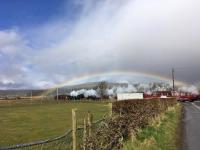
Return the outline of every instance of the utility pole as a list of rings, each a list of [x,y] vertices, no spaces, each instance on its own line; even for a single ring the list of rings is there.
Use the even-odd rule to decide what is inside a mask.
[[[32,99],[32,89],[31,91],[31,101]]]
[[[57,93],[56,91],[57,98],[56,96],[58,102],[58,89],[57,87]]]
[[[174,97],[175,87],[175,82],[174,73],[175,71],[173,67],[172,69],[172,77],[173,87],[172,91],[173,89],[173,95]]]

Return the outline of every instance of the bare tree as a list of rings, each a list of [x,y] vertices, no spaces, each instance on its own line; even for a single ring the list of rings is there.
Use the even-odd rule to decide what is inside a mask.
[[[98,95],[102,98],[107,98],[107,91],[106,91],[108,87],[108,85],[106,81],[103,81],[99,83],[98,86],[98,90],[97,88]]]

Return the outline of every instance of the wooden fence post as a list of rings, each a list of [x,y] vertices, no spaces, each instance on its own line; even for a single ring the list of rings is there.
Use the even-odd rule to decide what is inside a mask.
[[[110,115],[112,118],[112,103],[109,103],[110,109]]]
[[[92,128],[93,118],[93,114],[90,114],[90,124],[91,122],[90,131],[90,136],[92,136]]]
[[[122,115],[122,109],[120,107],[120,118]]]
[[[131,138],[132,144],[134,141],[134,137],[135,139],[134,133],[135,132],[131,131]]]
[[[83,150],[86,150],[86,146],[87,132],[87,124],[85,116],[84,119],[84,125],[83,138]]]
[[[92,131],[92,122],[93,118],[92,114],[88,111],[88,124],[89,132],[88,130],[89,134],[89,137],[91,137]]]
[[[76,137],[77,139],[76,135],[77,127],[76,111],[78,109],[72,109],[72,134],[73,146],[73,150],[77,150],[77,144],[76,139],[77,141]]]

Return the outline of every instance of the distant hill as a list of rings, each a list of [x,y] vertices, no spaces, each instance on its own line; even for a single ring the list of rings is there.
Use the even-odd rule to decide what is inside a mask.
[[[0,90],[0,96],[19,96],[23,97],[26,96],[30,96],[31,95],[31,91],[33,96],[36,96],[43,95],[41,94],[47,90]]]
[[[22,97],[27,96],[31,96],[31,92],[32,92],[32,96],[38,96],[42,95],[48,91],[51,91],[47,94],[52,95],[56,95],[56,87],[55,89],[51,88],[49,89],[36,89],[30,90],[32,89],[20,90],[0,90],[0,96],[20,96]],[[91,82],[87,83],[75,85],[60,87],[59,88],[59,94],[62,94],[71,92],[72,90],[89,89],[97,89],[100,82]],[[107,81],[108,87],[119,86],[126,86],[129,84],[125,83],[108,83]]]

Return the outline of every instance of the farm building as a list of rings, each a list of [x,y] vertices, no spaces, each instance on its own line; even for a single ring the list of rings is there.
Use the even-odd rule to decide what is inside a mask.
[[[123,100],[128,100],[139,99],[143,99],[144,98],[144,94],[142,93],[118,93],[117,95],[117,99],[118,101]]]

